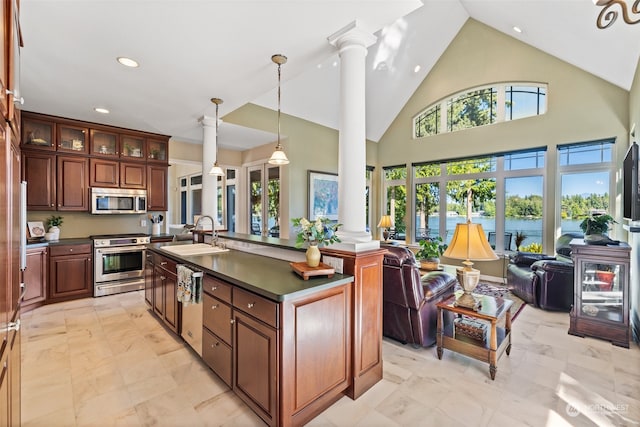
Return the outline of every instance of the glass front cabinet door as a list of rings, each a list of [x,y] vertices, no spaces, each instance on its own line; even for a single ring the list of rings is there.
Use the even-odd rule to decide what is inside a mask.
[[[614,344],[628,348],[630,340],[629,315],[629,287],[630,247],[624,243],[613,246],[587,245],[581,240],[575,240],[571,243],[574,266],[574,304],[570,316],[570,334],[583,337],[588,336],[609,340]]]

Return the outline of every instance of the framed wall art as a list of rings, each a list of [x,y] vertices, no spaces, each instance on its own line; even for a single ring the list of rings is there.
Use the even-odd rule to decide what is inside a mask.
[[[309,199],[308,203],[308,214],[309,220],[313,220],[319,217],[327,218],[331,220],[338,221],[338,175],[336,174],[308,170],[308,195]]]

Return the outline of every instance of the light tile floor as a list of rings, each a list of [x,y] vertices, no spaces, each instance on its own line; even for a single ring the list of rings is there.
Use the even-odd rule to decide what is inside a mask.
[[[488,365],[445,350],[442,361],[437,359],[434,348],[416,349],[385,339],[383,346],[384,379],[356,401],[344,397],[312,421],[311,426],[631,426],[640,426],[640,349],[633,343],[631,349],[618,348],[605,341],[568,335],[569,315],[526,307],[514,321],[512,355],[500,358],[495,382],[489,378]],[[23,315],[22,344],[22,426],[263,426],[263,422],[223,384],[180,339],[169,333],[147,309],[141,291],[45,306]]]

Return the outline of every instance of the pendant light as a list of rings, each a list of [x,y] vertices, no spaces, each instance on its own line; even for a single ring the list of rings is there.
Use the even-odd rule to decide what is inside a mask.
[[[278,68],[278,117],[277,144],[273,153],[268,162],[268,163],[278,165],[285,165],[290,163],[281,145],[280,138],[280,122],[281,106],[280,108],[281,92],[280,86],[281,78],[281,65],[287,63],[287,57],[281,54],[276,54],[271,57],[273,62],[277,64]]]
[[[218,115],[219,105],[223,103],[223,100],[219,98],[211,98],[211,102],[215,104],[216,106],[215,130],[216,136],[216,159],[212,167],[209,172],[209,175],[219,176],[223,176],[224,172],[222,168],[218,166]]]

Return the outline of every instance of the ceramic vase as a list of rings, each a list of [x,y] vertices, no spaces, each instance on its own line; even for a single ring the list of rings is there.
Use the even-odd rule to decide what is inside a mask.
[[[52,234],[51,235],[51,239],[49,240],[55,241],[59,240],[60,232],[60,228],[57,226],[52,226],[49,229],[48,233]]]
[[[309,245],[306,252],[306,261],[308,266],[311,267],[316,267],[319,265],[320,261],[321,254],[317,245],[318,244],[309,244]]]

